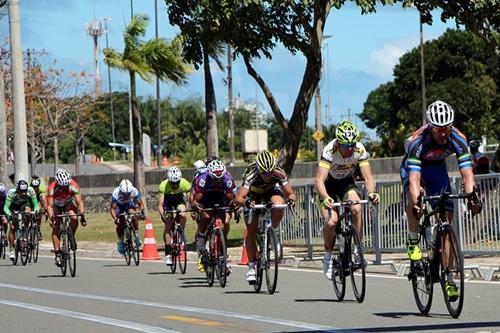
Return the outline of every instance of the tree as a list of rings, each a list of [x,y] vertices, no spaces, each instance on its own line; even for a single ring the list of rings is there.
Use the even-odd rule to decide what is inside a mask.
[[[175,39],[169,42],[162,38],[157,38],[146,41],[139,39],[145,35],[148,18],[146,15],[135,15],[127,26],[124,33],[124,41],[125,47],[122,54],[110,48],[104,49],[105,61],[110,67],[129,72],[132,112],[134,164],[134,184],[144,193],[145,189],[144,170],[142,148],[142,131],[140,111],[136,94],[136,81],[135,74],[138,74],[144,81],[153,82],[153,75],[164,81],[168,80],[176,84],[182,84],[189,72],[189,68],[184,62],[181,56],[181,45],[179,39]]]
[[[425,43],[427,100],[431,102],[438,99],[448,102],[455,110],[455,125],[468,136],[477,138],[483,135],[499,137],[500,129],[497,124],[500,120],[500,96],[497,89],[500,85],[499,58],[487,51],[488,47],[484,41],[470,32],[449,29],[438,39]],[[415,48],[403,55],[394,70],[394,81],[382,85],[370,93],[364,105],[364,109],[360,116],[369,128],[375,128],[382,139],[382,155],[398,155],[402,153],[402,140],[421,125],[422,102],[420,92],[419,61],[419,49]]]

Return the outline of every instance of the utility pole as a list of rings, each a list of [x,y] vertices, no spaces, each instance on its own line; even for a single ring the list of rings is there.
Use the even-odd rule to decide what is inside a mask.
[[[228,75],[227,79],[228,85],[228,106],[229,122],[230,156],[230,165],[233,165],[235,162],[235,157],[234,134],[234,130],[233,107],[233,98],[232,75],[232,50],[230,45],[228,43],[227,47],[228,59],[227,71]]]
[[[27,180],[29,175],[28,164],[27,139],[25,98],[24,83],[23,62],[21,36],[20,17],[20,0],[9,0],[8,4],[9,14],[10,39],[11,59],[12,85],[12,96],[14,120],[14,143],[15,159],[14,163],[16,180],[22,179]]]
[[[315,92],[315,119],[316,131],[319,133],[323,133],[322,123],[321,118],[321,102],[320,87],[320,82],[318,82]],[[317,161],[320,161],[322,155],[323,149],[323,140],[322,139],[318,140],[317,139],[316,148],[317,152],[316,157],[317,155]]]
[[[132,116],[132,102],[131,91],[129,91],[129,130],[131,150],[132,154],[133,154],[134,149],[133,148],[133,135]],[[133,0],[130,0],[131,19],[132,19],[134,15],[133,6]]]
[[[98,97],[101,93],[101,84],[99,66],[99,38],[103,33],[102,25],[100,20],[94,18],[91,22],[86,24],[86,28],[88,35],[92,36],[93,42],[94,68],[95,92],[95,97]]]
[[[34,175],[36,172],[36,165],[37,161],[34,147],[35,147],[34,121],[34,113],[31,108],[30,99],[27,99],[26,104],[27,102],[27,108],[26,112],[29,116],[30,120],[29,139],[30,143],[29,145],[30,149],[30,157],[31,175]],[[29,49],[27,51],[27,84],[29,89],[31,86],[31,53]]]
[[[162,152],[161,144],[162,146],[161,131],[161,121],[160,98],[160,81],[157,75],[156,80],[156,100],[157,122],[157,162],[158,170],[162,169],[161,168]],[[158,9],[157,0],[155,0],[155,36],[157,39],[159,35],[158,32]]]
[[[7,177],[7,171],[6,167],[7,163],[7,154],[8,152],[7,143],[6,113],[7,111],[5,100],[5,90],[4,81],[3,68],[1,60],[2,57],[0,57],[0,182],[6,183]]]
[[[116,142],[115,133],[114,111],[113,98],[111,82],[111,80],[110,67],[108,64],[107,68],[108,80],[108,87],[110,103],[111,124],[112,126],[112,142],[114,143]],[[111,19],[107,17],[103,18],[104,23],[105,35],[106,48],[109,48],[108,39],[108,34],[107,21]],[[113,145],[112,149],[113,151],[113,160],[116,160],[116,149]]]
[[[420,36],[420,50],[421,84],[422,106],[422,124],[426,124],[426,108],[427,104],[426,99],[425,73],[424,49],[423,40],[423,28],[422,15],[419,11]]]

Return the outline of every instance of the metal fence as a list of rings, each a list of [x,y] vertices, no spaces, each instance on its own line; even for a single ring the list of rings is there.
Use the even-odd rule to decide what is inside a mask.
[[[483,212],[473,218],[469,212],[465,201],[455,203],[454,222],[464,254],[500,254],[500,174],[475,176],[477,190],[483,203]],[[369,208],[366,204],[363,213],[364,236],[363,243],[365,249],[376,254],[375,261],[380,263],[383,252],[402,252],[406,249],[407,229],[406,215],[402,201],[402,182],[394,181],[377,182],[376,191],[381,195],[380,205]],[[312,259],[315,250],[323,251],[323,241],[322,230],[324,223],[320,213],[319,204],[319,198],[312,185],[293,187],[297,195],[297,204],[294,212],[288,210],[282,222],[279,235],[283,246],[303,248],[307,250],[306,259]],[[462,177],[450,177],[453,193],[462,193]],[[358,183],[359,188],[363,190],[364,184]]]

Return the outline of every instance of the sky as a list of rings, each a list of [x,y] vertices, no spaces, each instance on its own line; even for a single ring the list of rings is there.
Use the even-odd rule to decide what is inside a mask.
[[[363,130],[373,137],[375,133],[365,127],[356,115],[360,113],[369,93],[380,85],[393,79],[392,70],[398,62],[399,57],[419,44],[419,23],[418,12],[414,9],[402,9],[401,4],[386,7],[379,6],[376,14],[362,15],[358,7],[350,2],[339,10],[332,9],[326,23],[324,35],[331,36],[323,41],[324,73],[320,83],[323,124],[328,125],[348,117]],[[109,46],[119,51],[123,50],[123,31],[131,16],[131,0],[21,0],[21,25],[23,49],[45,50],[48,59],[56,60],[58,65],[69,71],[86,71],[93,74],[93,59],[92,40],[85,30],[86,24],[94,19],[108,18],[108,30]],[[281,46],[274,50],[272,60],[265,59],[254,62],[255,68],[271,89],[285,116],[289,119],[301,83],[306,61],[302,54],[292,55]],[[233,64],[233,93],[245,103],[258,105],[264,112],[270,112],[267,102],[254,80],[248,75],[244,64],[239,58]],[[166,83],[161,84],[161,96],[182,99],[194,97],[204,97],[204,83],[202,71],[194,71],[189,77],[186,85],[180,87]],[[145,39],[154,38],[154,0],[132,0],[134,14],[145,13],[151,18]],[[225,73],[212,65],[218,110],[222,111],[227,105],[227,88],[224,84]],[[158,0],[158,21],[160,37],[173,38],[179,30],[169,25],[165,2]],[[424,25],[424,41],[439,37],[447,28],[454,28],[452,23],[442,23],[436,13],[433,26]],[[129,85],[127,73],[111,70],[112,91],[126,91]],[[138,81],[138,94],[144,96],[156,96],[156,85]],[[0,38],[4,40],[9,37],[8,20],[5,16],[0,22]],[[107,70],[100,55],[100,68],[103,90],[107,92]],[[308,124],[314,127],[314,100],[309,115]],[[99,40],[101,49],[105,47],[104,34]]]

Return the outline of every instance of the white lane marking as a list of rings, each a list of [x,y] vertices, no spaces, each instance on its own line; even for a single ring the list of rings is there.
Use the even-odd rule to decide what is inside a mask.
[[[63,309],[43,306],[32,304],[0,299],[0,304],[23,308],[29,310],[36,311],[67,317],[110,325],[142,332],[174,333],[182,333],[180,332],[166,329],[159,327],[142,324],[134,322],[127,321],[106,317],[98,316],[80,312],[76,312]]]
[[[164,308],[179,311],[183,311],[204,314],[208,314],[239,319],[262,322],[311,330],[333,331],[344,330],[342,329],[333,327],[298,321],[282,319],[264,316],[238,313],[229,311],[211,309],[194,307],[177,305],[138,300],[117,298],[117,297],[95,295],[60,291],[41,288],[0,283],[0,288],[5,288],[62,296],[115,302],[119,303],[132,304],[160,308]]]

